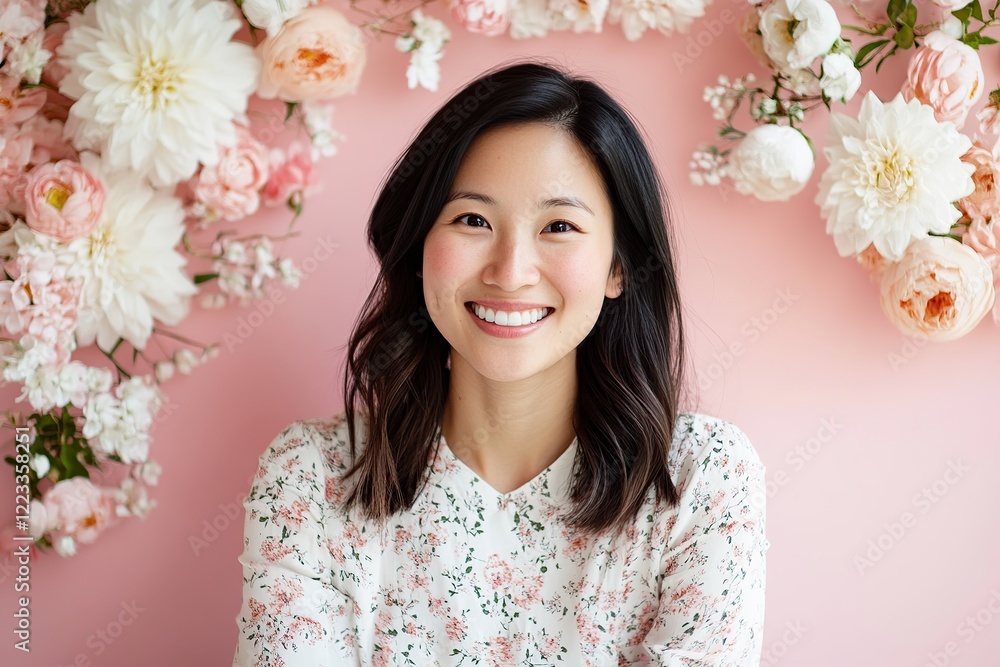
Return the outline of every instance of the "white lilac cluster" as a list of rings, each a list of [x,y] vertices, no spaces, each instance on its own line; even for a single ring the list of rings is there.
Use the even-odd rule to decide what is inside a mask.
[[[83,407],[83,415],[86,420],[82,430],[83,435],[91,441],[97,451],[116,456],[124,463],[142,463],[148,459],[149,431],[156,413],[163,401],[158,387],[145,376],[136,376],[119,383],[111,392],[110,388],[94,393]]]
[[[716,86],[708,86],[704,89],[703,100],[711,106],[714,120],[725,120],[731,114],[736,103],[756,81],[755,75],[749,73],[731,82],[726,75],[719,75]]]
[[[279,260],[274,257],[270,238],[264,237],[248,242],[222,237],[213,244],[213,252],[216,257],[213,263],[213,271],[218,274],[219,295],[205,295],[201,305],[210,308],[217,307],[224,302],[224,294],[246,303],[253,299],[263,298],[265,281],[269,279],[278,279],[283,285],[294,288],[299,285],[302,274],[291,258],[284,257]]]
[[[305,127],[310,138],[310,149],[311,157],[314,162],[321,157],[331,157],[336,154],[337,150],[336,142],[345,140],[345,136],[333,128],[333,117],[334,109],[333,105],[312,100],[308,100],[301,103]]]
[[[408,89],[413,89],[419,86],[432,91],[436,91],[440,81],[440,68],[439,61],[443,54],[443,47],[451,38],[451,32],[441,20],[426,14],[418,7],[410,14],[411,28],[406,34],[398,36],[395,42],[395,48],[399,51],[410,54],[410,60],[406,73]]]

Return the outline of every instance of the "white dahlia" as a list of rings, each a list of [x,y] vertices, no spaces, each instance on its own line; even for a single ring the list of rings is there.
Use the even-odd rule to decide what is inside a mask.
[[[137,173],[129,171],[113,172],[92,153],[83,152],[80,162],[100,179],[106,191],[106,201],[101,221],[89,235],[72,241],[68,248],[75,256],[84,274],[76,336],[80,347],[95,342],[102,350],[109,351],[121,337],[142,350],[151,334],[154,319],[167,324],[177,324],[187,315],[190,296],[198,291],[182,269],[187,260],[175,249],[183,234],[184,213],[180,200],[162,191],[153,189]]]
[[[617,0],[611,4],[608,15],[609,23],[614,24],[620,23],[627,39],[632,42],[638,40],[646,29],[654,29],[669,37],[673,32],[686,32],[694,19],[705,15],[706,4],[711,4],[711,0]]]
[[[822,176],[816,200],[841,256],[857,255],[872,243],[881,255],[892,261],[899,261],[911,240],[926,236],[928,232],[947,233],[962,214],[952,202],[973,193],[973,166],[960,159],[972,145],[970,139],[959,132],[951,122],[937,122],[931,108],[915,100],[905,102],[900,93],[889,103],[882,103],[870,90],[864,97],[857,120],[840,113],[831,114],[825,154],[830,164]]]
[[[214,0],[102,0],[67,18],[70,26],[56,54],[69,71],[60,84],[60,92],[74,99],[65,129],[77,149],[98,150],[112,169],[132,169],[149,178],[156,186],[169,186],[193,176],[199,163],[215,165],[218,146],[235,143],[234,117],[244,112],[259,75],[260,63],[251,46],[229,40],[242,25],[230,3]]]

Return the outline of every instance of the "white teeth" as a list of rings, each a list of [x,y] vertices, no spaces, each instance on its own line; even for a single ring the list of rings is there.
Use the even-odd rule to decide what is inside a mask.
[[[527,324],[536,322],[546,316],[550,310],[549,308],[526,310],[528,311],[514,312],[497,311],[482,306],[473,302],[472,307],[477,316],[486,321],[495,323],[502,326],[521,326]]]

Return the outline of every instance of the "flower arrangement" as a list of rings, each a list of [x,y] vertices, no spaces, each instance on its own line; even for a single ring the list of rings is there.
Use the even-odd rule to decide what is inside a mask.
[[[394,15],[349,4],[369,20],[355,24],[331,5],[311,0],[10,0],[0,4],[0,330],[0,383],[17,383],[30,414],[8,412],[5,421],[16,430],[14,455],[4,459],[14,467],[18,499],[16,524],[2,531],[0,548],[10,548],[17,533],[40,550],[70,557],[122,517],[145,517],[156,504],[149,494],[163,470],[150,456],[151,430],[166,400],[161,386],[177,373],[188,374],[218,354],[219,345],[198,343],[178,331],[195,303],[204,308],[244,307],[261,298],[272,283],[295,289],[303,276],[293,258],[277,255],[274,243],[289,237],[306,200],[320,187],[316,165],[347,138],[333,128],[331,99],[357,93],[365,64],[365,34],[395,36],[395,49],[410,56],[405,73],[408,88],[437,89],[443,48],[452,35],[444,22],[422,11],[428,0]],[[685,29],[704,12],[704,0],[602,0],[585,4],[564,0],[450,0],[450,19],[470,31],[488,36],[543,37],[550,30],[601,31],[605,17],[634,41],[649,29],[668,35]],[[265,207],[288,206],[291,220],[281,233],[247,233],[245,224]],[[251,100],[281,105],[277,116],[251,111]],[[276,146],[275,120],[295,133],[295,139]],[[124,475],[117,483],[104,482],[112,469]]]
[[[703,94],[720,126],[717,133],[723,145],[702,145],[693,153],[690,176],[694,185],[726,185],[764,201],[785,201],[802,191],[816,167],[813,144],[800,125],[815,108],[850,101],[861,88],[863,70],[874,64],[876,74],[887,58],[912,48],[905,79],[892,101],[882,101],[868,89],[856,118],[836,111],[830,114],[824,154],[828,165],[821,176],[815,201],[840,256],[856,258],[880,289],[883,313],[901,332],[927,340],[948,341],[964,336],[991,312],[993,321],[1000,326],[1000,221],[1000,194],[995,185],[1000,168],[1000,87],[987,94],[970,137],[966,128],[969,114],[985,94],[985,82],[978,49],[998,42],[983,31],[996,23],[999,3],[985,12],[979,0],[895,0],[864,8],[852,3],[849,7],[862,25],[842,24],[835,7],[825,0],[764,0],[750,4],[740,24],[740,36],[771,79],[764,85],[752,72],[732,81],[723,76]],[[743,107],[754,125],[746,131],[735,128],[736,113]]]

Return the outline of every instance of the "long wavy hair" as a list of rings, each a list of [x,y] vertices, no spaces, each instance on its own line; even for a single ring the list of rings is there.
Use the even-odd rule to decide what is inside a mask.
[[[367,238],[381,265],[377,278],[351,333],[344,377],[345,414],[354,464],[345,476],[356,478],[344,507],[360,503],[368,517],[381,521],[412,505],[427,479],[449,390],[449,344],[430,320],[417,272],[422,268],[423,241],[444,205],[464,155],[480,132],[505,124],[536,122],[551,124],[573,135],[598,165],[613,211],[613,265],[621,273],[623,290],[619,297],[605,300],[597,323],[577,348],[578,393],[572,419],[578,442],[567,524],[596,533],[608,528],[623,529],[636,515],[651,488],[672,507],[679,499],[668,471],[668,452],[679,410],[685,361],[678,283],[672,254],[665,193],[642,136],[628,113],[597,83],[534,60],[497,65],[455,93],[429,120],[397,160],[382,184],[368,222]],[[359,456],[356,450],[356,407],[365,418],[366,444]]]

